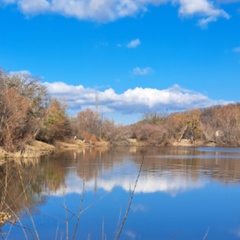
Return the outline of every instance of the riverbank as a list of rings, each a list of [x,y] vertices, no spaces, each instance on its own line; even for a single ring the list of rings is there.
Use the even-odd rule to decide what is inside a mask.
[[[72,140],[64,141],[66,142],[57,141],[53,144],[49,144],[39,141],[33,140],[30,144],[26,145],[25,150],[20,152],[20,151],[13,153],[6,152],[3,148],[0,147],[0,163],[4,161],[3,160],[7,158],[8,159],[10,158],[14,159],[25,158],[38,158],[44,155],[50,155],[62,150],[81,149],[88,147],[105,147],[109,145],[109,143],[104,141],[91,142],[87,142],[80,140]]]
[[[5,151],[0,147],[0,164],[4,159],[9,158],[17,159],[22,158],[38,158],[44,155],[50,155],[60,151],[69,150],[83,149],[89,147],[107,147],[111,145],[109,142],[104,141],[100,141],[88,142],[80,140],[69,140],[64,142],[56,141],[53,145],[49,144],[39,141],[33,141],[28,146],[27,144],[24,151],[20,152],[13,153],[9,153]],[[186,147],[209,146],[213,147],[218,145],[212,141],[207,143],[202,141],[191,141],[187,139],[182,139],[181,141],[177,141],[168,143],[168,146],[182,147]],[[142,146],[148,146],[147,143],[139,142],[135,139],[130,139],[124,144],[119,144],[121,145],[141,147]]]
[[[53,145],[48,144],[40,141],[33,141],[25,147],[24,151],[20,151],[12,153],[8,152],[7,152],[2,148],[0,146],[0,159],[11,158],[38,158],[43,155],[50,154],[54,153],[56,149],[57,148]]]

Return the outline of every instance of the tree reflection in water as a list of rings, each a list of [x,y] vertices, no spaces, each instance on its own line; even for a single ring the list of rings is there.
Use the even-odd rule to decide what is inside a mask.
[[[77,238],[77,231],[79,226],[84,223],[80,222],[81,214],[104,199],[116,187],[120,187],[125,191],[129,191],[130,186],[129,181],[133,187],[137,177],[138,183],[134,189],[135,193],[143,193],[165,191],[175,195],[179,191],[186,191],[187,188],[199,184],[200,179],[205,179],[216,180],[220,183],[225,184],[240,184],[240,154],[238,150],[232,151],[227,151],[227,149],[220,149],[217,151],[213,149],[187,148],[154,147],[138,148],[114,147],[116,148],[104,149],[99,148],[74,151],[65,151],[50,157],[45,157],[36,162],[18,164],[13,162],[8,162],[0,167],[0,222],[2,231],[0,236],[4,239],[11,235],[14,228],[21,229],[22,235],[19,239],[24,238],[42,239],[42,230],[38,222],[35,223],[36,216],[42,215],[41,210],[46,204],[50,196],[62,196],[63,201],[60,203],[54,200],[57,205],[65,211],[65,219],[58,219],[63,217],[56,216],[55,221],[55,236],[63,238],[62,232],[68,237]],[[82,185],[77,186],[80,191],[74,192],[79,195],[79,199],[74,205],[78,206],[76,212],[73,212],[72,208],[64,199],[72,191],[69,183],[74,184],[75,180],[70,177],[74,171],[79,180],[81,178]],[[96,199],[87,200],[83,193],[91,190],[99,197]],[[134,167],[135,171],[131,173],[128,166]],[[111,233],[105,233],[103,229],[102,236],[109,236]],[[64,222],[64,225],[57,227],[59,221]],[[141,176],[138,180],[138,172],[141,168]],[[121,173],[117,171],[122,167],[125,170]],[[164,181],[164,186],[161,185],[159,180]],[[114,168],[117,164],[120,168]],[[145,160],[142,162],[143,155]],[[100,189],[104,189],[103,193]],[[100,190],[100,195],[97,194]],[[117,231],[115,228],[115,235]]]

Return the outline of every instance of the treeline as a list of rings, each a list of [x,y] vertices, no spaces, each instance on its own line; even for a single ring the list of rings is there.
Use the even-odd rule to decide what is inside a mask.
[[[174,113],[167,115],[156,113],[145,113],[142,120],[136,124],[132,126],[133,131],[133,135],[137,140],[146,142],[146,143],[154,145],[162,145],[171,144],[174,142],[179,142],[184,139],[188,140],[192,143],[204,144],[213,142],[218,145],[239,146],[240,144],[240,103],[235,104],[231,104],[223,106],[216,106],[203,109],[196,109],[182,112]]]
[[[240,103],[221,106],[216,106],[203,109],[196,109],[182,112],[178,112],[170,114],[166,114],[154,112],[148,112],[144,113],[141,120],[134,124],[126,126],[122,125],[117,125],[112,121],[103,118],[95,111],[89,109],[79,112],[75,120],[75,126],[72,125],[72,129],[75,129],[76,136],[86,140],[91,140],[102,139],[108,141],[113,144],[120,144],[122,145],[134,143],[134,141],[130,141],[129,139],[135,140],[142,145],[170,145],[181,142],[183,139],[188,141],[190,143],[202,144],[213,143],[218,145],[239,146],[240,144]]]
[[[28,74],[11,74],[0,70],[0,146],[9,152],[24,151],[25,146],[33,140],[39,140],[48,143],[53,143],[58,140],[73,139],[75,135],[78,139],[83,139],[87,142],[93,143],[97,141],[104,140],[112,144],[130,144],[129,139],[135,139],[139,142],[149,145],[166,145],[175,142],[179,142],[183,139],[187,139],[192,142],[201,141],[203,144],[209,142],[214,142],[220,145],[240,145],[240,104],[232,104],[225,106],[219,106],[203,109],[197,109],[168,115],[154,112],[144,113],[141,121],[135,124],[127,126],[121,125],[117,125],[112,121],[103,117],[96,111],[89,109],[79,112],[76,117],[72,118],[68,116],[66,112],[67,106],[64,102],[50,98],[43,84],[36,78]]]
[[[50,99],[43,84],[36,78],[33,77],[28,74],[10,74],[0,70],[0,144],[7,152],[23,151],[26,144],[30,143],[34,139],[40,140],[46,142],[51,143],[56,139],[62,139],[67,136],[71,136],[71,128],[69,119],[66,113],[66,105],[55,99]]]
[[[129,135],[128,128],[121,125],[115,125],[114,122],[107,119],[103,119],[96,111],[89,109],[79,112],[77,117],[72,118],[68,116],[66,112],[67,106],[64,102],[52,98],[48,95],[45,86],[37,78],[27,74],[21,73],[15,74],[7,73],[0,69],[0,146],[8,152],[24,151],[26,144],[30,143],[34,140],[42,141],[51,144],[58,140],[62,141],[68,139],[73,139],[75,135],[79,139],[83,139],[89,142],[93,142],[103,139],[110,142],[114,142],[125,141]]]

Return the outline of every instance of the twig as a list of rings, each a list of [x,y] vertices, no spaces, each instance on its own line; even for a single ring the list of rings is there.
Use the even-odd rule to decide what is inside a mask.
[[[69,223],[68,215],[68,211],[66,211],[67,207],[66,206],[66,198],[64,198],[64,207],[66,215],[66,240],[68,240],[68,234],[69,236],[68,229],[68,221]]]
[[[205,240],[209,232],[209,226],[203,238],[203,240]]]
[[[94,205],[96,204],[104,198],[109,194],[112,192],[113,188],[108,192],[92,203],[88,205],[88,206],[83,209],[84,192],[85,190],[85,181],[83,181],[82,194],[81,202],[79,211],[77,216],[74,212],[73,212],[67,208],[66,204],[63,205],[56,201],[55,201],[57,205],[61,206],[65,210],[66,214],[69,213],[72,215],[70,218],[74,217],[72,216],[76,217],[77,219],[75,227],[74,232],[72,239],[74,239],[76,234],[80,219],[81,215],[90,208]],[[68,219],[69,222],[69,217]]]
[[[17,220],[19,223],[19,228],[20,226],[22,230],[26,240],[28,239],[27,235],[25,231],[25,227],[22,225],[21,221],[18,217],[16,213],[12,210],[10,206],[7,205],[7,203],[5,203],[7,207]],[[26,228],[27,229],[31,232],[30,229]],[[17,226],[18,225],[12,224],[13,225]]]
[[[76,214],[68,209],[65,204],[63,205],[58,202],[59,201],[53,200],[57,205],[61,207],[66,211],[72,215],[71,217],[74,216],[76,216]],[[52,217],[53,217],[53,216],[52,215]]]
[[[91,240],[91,236],[89,232],[88,236],[88,240]]]
[[[40,240],[36,227],[35,223],[30,212],[28,206],[26,209],[30,218],[35,234],[37,239]],[[18,170],[18,172],[22,186],[24,194],[26,201],[28,201],[27,197],[26,190],[24,187],[23,182],[22,175],[21,175],[19,167],[17,168]]]
[[[57,240],[58,235],[59,225],[60,221],[59,220],[57,227],[55,236],[55,240]]]
[[[17,200],[13,201],[12,196],[8,194],[7,189],[9,179],[8,172],[8,164],[6,167],[6,173],[3,189],[4,187],[4,194],[2,199],[1,200],[1,209],[3,209],[3,211],[10,211],[13,216],[14,214],[15,220],[16,218],[19,223],[19,227],[22,229],[25,239],[28,239],[27,235],[25,231],[25,229],[17,215],[12,209],[11,206],[6,203],[5,199],[7,194],[10,199],[11,199],[12,203],[13,204],[10,204],[15,206],[14,202],[18,200],[19,197],[18,196]],[[11,229],[13,225],[18,226],[15,224],[11,223],[11,227],[10,227],[8,232],[7,237],[8,238]],[[3,204],[4,205],[6,206],[4,210],[3,208]],[[31,230],[29,229],[28,229],[29,231]]]
[[[11,229],[13,225],[14,224],[12,224],[9,229],[9,231],[8,231],[5,239],[8,239],[9,235],[10,235]]]
[[[105,238],[104,227],[104,217],[102,220],[102,240],[106,239]]]
[[[143,164],[144,158],[144,156],[138,173],[135,183],[134,187],[131,193],[127,208],[123,220],[119,229],[116,233],[115,238],[114,236],[114,240],[118,240],[120,236],[125,223],[129,213],[134,195],[137,185],[141,172]]]
[[[85,208],[81,211],[81,214],[88,210],[90,208],[94,205],[96,204],[104,198],[109,194],[112,192],[113,188],[112,189],[97,200],[94,202],[90,204]]]
[[[178,229],[175,233],[170,236],[167,240],[170,240],[174,238],[180,231],[180,229]]]
[[[119,227],[121,218],[122,213],[122,209],[121,208],[119,215],[118,222],[117,226],[118,225]]]
[[[72,238],[72,240],[74,240],[75,237],[77,232],[78,226],[82,212],[83,203],[84,199],[85,185],[85,179],[83,179],[82,190],[82,195],[81,199],[79,212],[77,218],[76,224],[75,225],[74,232]]]

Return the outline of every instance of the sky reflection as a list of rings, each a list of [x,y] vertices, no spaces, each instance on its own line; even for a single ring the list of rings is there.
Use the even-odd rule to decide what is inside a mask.
[[[115,148],[102,151],[87,150],[83,153],[67,151],[49,159],[44,159],[36,166],[22,166],[19,170],[27,190],[26,194],[27,200],[22,194],[20,181],[13,178],[1,178],[8,179],[9,183],[6,201],[6,206],[15,206],[14,212],[19,216],[24,226],[29,226],[33,234],[31,215],[38,231],[40,239],[70,239],[73,235],[77,226],[76,239],[113,239],[123,220],[130,201],[131,194],[142,163],[142,167],[126,221],[120,239],[178,239],[203,239],[207,233],[207,239],[239,239],[240,219],[240,159],[230,159],[230,155],[238,154],[238,149],[231,151],[225,158],[226,151],[219,149],[215,152],[211,150],[213,155],[219,152],[221,159],[208,158],[209,150],[204,148],[145,148],[134,151],[121,148]],[[19,240],[24,238],[21,228],[7,224],[2,227],[3,233],[10,231],[10,239]],[[27,236],[31,239],[31,233],[27,230]],[[77,224],[79,212],[80,216],[79,224]],[[9,176],[13,175],[9,169]],[[31,216],[26,210],[30,210]]]
[[[163,171],[160,176],[154,173],[148,174],[142,173],[139,179],[135,192],[136,194],[141,193],[148,193],[165,192],[171,195],[175,195],[181,192],[187,191],[193,189],[204,187],[206,183],[206,179],[193,179],[190,175],[185,175],[181,172],[172,173],[168,171]],[[127,192],[132,189],[136,179],[137,175],[137,171],[136,166],[132,166],[132,170],[130,175],[126,175],[125,166],[123,166],[118,168],[118,173],[107,171],[102,177],[85,182],[85,191],[95,191],[96,188],[107,192],[111,191],[115,187],[119,187],[123,190]],[[78,176],[76,172],[70,172],[72,173],[67,175],[65,180],[65,184],[55,191],[48,190],[48,194],[56,196],[61,196],[63,193],[68,194],[76,193],[77,194],[82,194],[82,179]]]

